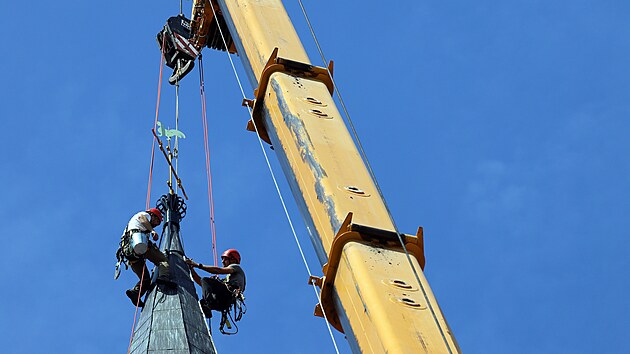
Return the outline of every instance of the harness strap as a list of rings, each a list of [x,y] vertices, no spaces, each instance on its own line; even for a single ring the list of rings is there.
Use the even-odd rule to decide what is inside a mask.
[[[132,230],[126,230],[126,232],[130,233],[128,234],[138,233],[142,233],[146,234],[150,233],[147,231],[143,231],[139,229],[130,229]]]
[[[247,308],[244,302],[244,297],[242,292],[238,289],[233,292],[233,303],[226,309],[221,312],[222,314],[220,325],[220,330],[222,334],[227,335],[233,335],[239,332],[236,323],[242,319],[242,315],[246,313]],[[230,330],[234,327],[234,331],[228,331],[224,330],[225,326]],[[230,311],[233,308],[234,317]]]
[[[129,237],[132,233],[137,232],[142,232],[141,230],[137,229],[128,230],[126,226],[120,240],[119,247],[116,252],[116,257],[117,261],[115,267],[114,279],[118,279],[120,272],[120,265],[123,264],[125,265],[125,270],[129,270],[129,264],[134,263],[142,259],[142,257],[135,254],[129,247]]]

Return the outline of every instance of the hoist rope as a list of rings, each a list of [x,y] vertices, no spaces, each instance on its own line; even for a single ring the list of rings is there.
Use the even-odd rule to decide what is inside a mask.
[[[258,128],[254,119],[251,107],[247,106],[250,118],[253,123],[261,150],[263,154],[279,198],[294,238],[309,276],[313,276],[311,272],[295,230],[292,220],[288,212],[287,208],[268,156],[265,150],[263,142],[260,136]],[[230,57],[229,48],[223,32],[220,26],[216,26],[219,30],[223,43],[225,47],[226,53],[231,65],[243,99],[247,98],[244,91],[243,86],[231,56]],[[325,312],[324,307],[321,302],[321,297],[317,289],[316,285],[312,284],[313,288],[323,313],[326,325],[337,354],[339,354],[339,350],[330,325]],[[209,1],[215,19],[218,17],[212,1]]]
[[[177,130],[179,129],[178,125],[179,119],[179,82],[177,79],[175,86],[175,129]],[[178,135],[175,135],[175,139],[171,153],[170,151],[171,157],[171,163],[174,158],[175,162],[175,173],[178,174]],[[179,190],[179,184],[175,183],[176,185],[174,189],[176,195]],[[179,60],[175,70],[179,71]],[[170,139],[169,144],[170,146]]]
[[[161,98],[161,91],[163,71],[164,62],[165,58],[164,53],[161,49],[161,56],[159,70],[157,97],[153,130],[156,129],[159,115],[159,110]],[[153,173],[155,149],[155,144],[156,138],[153,136],[151,150],[151,156],[149,172],[149,177],[147,191],[147,196],[145,206],[145,210],[149,210],[150,205]],[[128,348],[127,354],[130,352],[134,332],[137,319],[139,304],[142,292],[143,278],[144,280],[146,265],[143,269],[140,279],[140,285],[138,298],[136,303]],[[160,48],[164,48],[165,40],[165,36],[163,36],[162,47]]]
[[[337,96],[344,112],[346,118],[358,147],[363,160],[366,166],[389,217],[403,249],[409,264],[423,294],[423,296],[431,312],[432,316],[440,331],[441,335],[450,354],[452,351],[445,334],[439,321],[422,282],[418,272],[411,259],[411,257],[406,247],[401,234],[394,220],[393,216],[384,196],[379,184],[376,179],[375,174],[364,150],[340,91],[338,86],[335,81],[332,74],[328,68],[328,63],[305,8],[301,0],[297,0],[304,16],[321,58],[324,66],[328,72]]]
[[[208,128],[206,104],[205,87],[203,63],[201,53],[198,60],[199,66],[200,91],[202,114],[202,120],[204,144],[205,159],[207,183],[207,187],[210,218],[210,226],[212,238],[212,246],[214,265],[218,266],[218,257],[216,243],[216,230],[214,208],[212,181],[210,162],[210,154]]]
[[[153,129],[155,130],[157,127],[161,97],[161,91],[163,71],[164,61],[165,59],[164,54],[161,50],[161,55],[159,72],[158,85],[156,105],[155,112],[154,124]],[[153,169],[154,165],[155,145],[156,139],[154,136],[152,140],[151,151],[151,158],[150,163],[148,184],[147,191],[147,196],[145,206],[146,209],[149,209],[150,205],[152,184]],[[162,45],[163,49],[165,42],[165,36],[163,36]]]

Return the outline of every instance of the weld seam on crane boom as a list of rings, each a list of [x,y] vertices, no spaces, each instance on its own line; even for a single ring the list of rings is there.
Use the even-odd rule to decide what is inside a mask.
[[[266,152],[256,124],[253,118],[253,112],[250,106],[247,107],[250,118],[253,123],[261,150],[264,156],[273,181],[275,187],[291,230],[308,273],[310,277],[312,275],[296,233],[281,192],[267,154]],[[226,54],[230,62],[243,98],[247,99],[241,81],[229,52],[227,44],[221,26],[217,26],[219,30],[222,40],[226,49]],[[339,354],[339,350],[335,339],[333,335],[331,327],[321,303],[321,298],[316,288],[316,285],[313,284],[313,288],[323,313],[326,325],[337,354]],[[209,1],[215,19],[217,18],[215,9],[212,1]]]

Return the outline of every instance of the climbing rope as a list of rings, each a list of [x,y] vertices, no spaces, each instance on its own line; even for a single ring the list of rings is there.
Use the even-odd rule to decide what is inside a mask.
[[[147,196],[145,206],[145,210],[150,208],[153,173],[156,137],[153,137],[152,141],[148,183],[147,190]],[[157,97],[153,130],[155,130],[157,126],[161,96],[161,92],[163,69],[165,57],[163,51],[161,51],[161,56],[159,70]],[[134,331],[136,323],[140,299],[141,298],[143,281],[145,275],[146,265],[143,269],[140,279],[140,286],[138,298],[136,303],[128,348],[127,354],[130,352]],[[162,48],[164,48],[165,37],[163,35]]]
[[[265,150],[264,145],[259,133],[259,129],[253,117],[253,112],[251,107],[247,106],[250,118],[253,124],[261,150],[262,151],[271,176],[286,217],[300,253],[310,278],[312,275],[297,235],[291,218],[288,212],[282,193],[280,189],[268,156]],[[223,32],[221,26],[217,26],[219,30],[223,43],[226,49],[226,53],[231,65],[243,99],[247,99],[241,81],[228,49],[229,48]],[[330,325],[325,313],[324,308],[321,302],[321,296],[317,289],[316,285],[312,284],[313,288],[323,313],[326,325],[337,354],[339,354],[339,350]],[[212,1],[209,1],[215,19],[218,17]]]
[[[202,56],[200,53],[198,61],[199,63],[200,91],[202,114],[202,122],[204,137],[205,164],[206,168],[207,186],[210,220],[210,225],[212,240],[212,246],[214,266],[218,266],[218,256],[216,244],[216,230],[214,208],[212,181],[210,162],[209,137],[208,130],[205,89],[204,73]]]
[[[408,262],[423,294],[423,296],[431,312],[432,316],[440,331],[440,333],[450,353],[452,353],[451,349],[441,325],[440,325],[433,306],[431,303],[423,284],[420,279],[418,271],[412,262],[411,257],[406,247],[401,234],[394,220],[393,216],[375,176],[375,174],[365,152],[347,108],[343,99],[339,88],[334,79],[332,74],[328,68],[326,63],[328,63],[305,8],[303,4],[302,0],[297,0],[304,16],[321,58],[328,73],[332,81],[334,89],[341,105],[347,122],[351,129],[353,137],[357,144],[362,158],[375,185],[378,193],[382,201],[392,223]]]
[[[130,352],[131,347],[136,323],[138,310],[139,307],[138,304],[140,300],[141,296],[142,285],[145,273],[146,266],[145,268],[144,266],[142,273],[142,275],[140,279],[140,291],[138,295],[138,299],[136,300],[136,304],[134,314],[133,322],[129,341],[127,353],[129,354]]]
[[[163,69],[165,57],[163,51],[161,54],[159,73],[158,83],[157,98],[155,112],[155,116],[153,129],[155,130],[157,126],[161,96],[161,89],[162,83]],[[155,145],[156,139],[154,136],[152,140],[151,151],[151,157],[150,162],[149,175],[145,208],[149,209],[151,197],[152,182],[155,150]],[[163,36],[162,44],[162,48],[164,48],[165,40],[165,36]]]

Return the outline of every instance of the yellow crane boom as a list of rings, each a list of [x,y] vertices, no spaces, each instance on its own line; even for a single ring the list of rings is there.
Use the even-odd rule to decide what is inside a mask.
[[[346,335],[354,353],[456,353],[460,350],[422,271],[424,264],[422,229],[414,236],[398,234],[382,198],[333,100],[332,63],[327,68],[313,67],[280,0],[206,0],[196,0],[193,7],[193,42],[203,45],[220,34],[218,28],[228,29],[228,51],[238,52],[255,91],[255,99],[245,102],[253,108],[253,118],[248,129],[257,131],[261,138],[273,146],[307,226],[308,231],[324,271],[324,277],[310,280],[322,287],[322,308],[317,307],[316,314],[324,312],[331,323]]]

